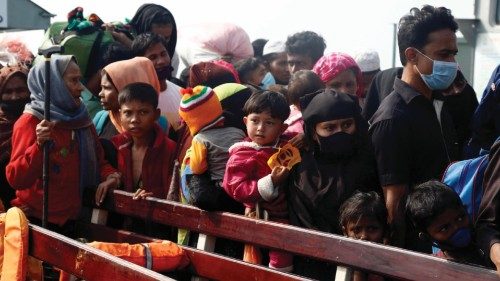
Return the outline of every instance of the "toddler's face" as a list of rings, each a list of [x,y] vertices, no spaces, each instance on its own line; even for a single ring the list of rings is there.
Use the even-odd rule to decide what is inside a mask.
[[[384,235],[384,231],[383,226],[376,218],[363,216],[358,221],[354,221],[348,222],[346,227],[344,227],[344,232],[348,237],[367,241],[379,243],[383,242]]]
[[[444,212],[437,216],[427,228],[427,232],[432,239],[438,242],[449,242],[450,238],[459,230],[465,228],[469,228],[470,226],[469,218],[464,208],[447,208]]]
[[[276,140],[284,131],[288,127],[283,122],[283,121],[277,118],[273,118],[269,112],[265,111],[260,113],[252,113],[245,117],[244,118],[244,122],[247,128],[247,132],[250,139],[254,142],[261,146],[268,145],[272,145]]]

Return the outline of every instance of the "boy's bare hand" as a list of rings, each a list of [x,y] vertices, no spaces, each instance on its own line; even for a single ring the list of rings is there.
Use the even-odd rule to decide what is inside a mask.
[[[276,166],[278,167],[274,167],[271,173],[271,179],[273,183],[274,186],[278,186],[284,183],[286,180],[288,176],[290,171],[285,167],[283,166]]]
[[[95,195],[95,201],[97,206],[100,206],[104,200],[106,196],[109,189],[119,188],[121,179],[121,174],[120,174],[116,172],[115,173],[109,174],[106,179],[106,180],[99,184]]]
[[[37,124],[36,129],[37,145],[41,146],[47,141],[51,140],[51,134],[53,129],[55,125],[55,122],[50,122],[44,119],[39,123]]]
[[[133,198],[133,200],[145,199],[146,198],[149,196],[151,196],[154,194],[151,192],[149,192],[143,189],[139,189],[134,193]]]

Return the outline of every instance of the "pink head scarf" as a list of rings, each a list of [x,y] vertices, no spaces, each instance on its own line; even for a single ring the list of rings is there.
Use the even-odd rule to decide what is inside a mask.
[[[360,98],[364,98],[363,93],[362,74],[360,68],[352,57],[344,53],[335,52],[328,55],[321,57],[316,63],[313,68],[313,70],[320,78],[324,83],[326,83],[344,71],[349,69],[353,69],[356,77],[357,87],[356,95]]]

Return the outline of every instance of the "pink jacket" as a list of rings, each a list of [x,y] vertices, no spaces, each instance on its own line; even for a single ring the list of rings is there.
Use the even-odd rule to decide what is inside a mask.
[[[227,193],[237,201],[242,203],[247,207],[254,208],[256,202],[261,202],[261,207],[268,212],[271,219],[288,219],[287,205],[285,195],[281,187],[273,185],[270,174],[271,170],[267,164],[268,158],[278,150],[269,146],[263,147],[249,141],[243,141],[235,144],[229,148],[230,157],[227,163],[226,170],[224,177],[223,186]]]

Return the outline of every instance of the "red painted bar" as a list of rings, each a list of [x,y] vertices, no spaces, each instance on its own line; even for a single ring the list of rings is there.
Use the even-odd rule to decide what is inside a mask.
[[[270,248],[284,250],[294,253],[373,272],[383,275],[406,280],[438,280],[442,281],[471,280],[499,280],[494,271],[453,262],[423,254],[392,247],[350,239],[345,237],[277,223],[252,219],[229,213],[207,212],[192,206],[180,204],[175,202],[151,198],[143,200],[133,200],[131,193],[115,190],[113,195],[109,197],[107,208],[128,216],[144,218],[148,218],[156,222],[177,227],[186,228],[199,232],[240,241]]]

